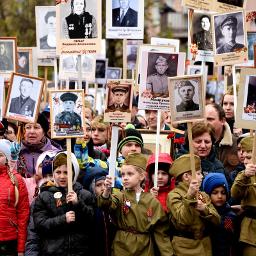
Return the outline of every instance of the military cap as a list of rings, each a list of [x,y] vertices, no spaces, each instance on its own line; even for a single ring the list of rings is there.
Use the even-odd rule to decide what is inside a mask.
[[[223,20],[221,24],[221,28],[223,28],[223,27],[228,25],[229,26],[235,26],[236,28],[237,24],[237,18],[233,16],[229,16],[227,17]]]
[[[194,88],[196,87],[188,80],[182,80],[184,81],[180,81],[178,84],[178,88],[180,88],[186,86],[192,86]]]
[[[241,149],[244,151],[252,151],[253,149],[253,138],[254,140],[253,136],[249,136],[244,138],[240,141],[241,147]]]
[[[186,172],[191,171],[191,167],[190,154],[185,154],[176,159],[173,163],[170,169],[169,173],[176,178]],[[196,170],[200,170],[201,168],[201,161],[199,156],[195,155],[194,154],[195,164],[195,168]]]
[[[164,62],[167,64],[167,59],[160,55],[157,59],[156,61],[156,65],[157,64]]]
[[[145,156],[143,154],[139,153],[130,153],[125,159],[124,163],[122,164],[127,165],[131,165],[136,166],[143,169],[145,172],[146,170],[147,160]]]
[[[66,101],[72,101],[76,102],[76,101],[78,97],[77,95],[73,93],[68,92],[63,94],[60,96],[60,98],[63,102]]]
[[[127,87],[121,86],[116,86],[112,88],[112,92],[115,93],[116,92],[120,92],[127,93],[128,89]]]

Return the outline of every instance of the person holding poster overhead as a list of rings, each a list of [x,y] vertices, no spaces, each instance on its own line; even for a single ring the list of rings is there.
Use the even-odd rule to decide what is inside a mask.
[[[119,0],[120,6],[119,8],[114,8],[112,11],[112,26],[115,27],[137,27],[138,25],[138,15],[137,11],[136,11],[131,8],[130,7],[130,0]]]
[[[95,17],[88,12],[86,12],[86,0],[71,0],[71,11],[70,15],[65,18],[64,27],[64,33],[66,38],[74,39],[91,38],[96,38],[97,36],[97,28],[96,21]]]

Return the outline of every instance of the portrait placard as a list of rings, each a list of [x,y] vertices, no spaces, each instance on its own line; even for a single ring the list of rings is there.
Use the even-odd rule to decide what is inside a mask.
[[[215,54],[214,59],[216,66],[227,65],[232,65],[240,63],[248,62],[248,53],[246,35],[244,16],[244,11],[239,11],[237,12],[232,12],[219,14],[215,15],[212,15],[212,21],[214,32],[213,40],[214,44],[214,52]]]
[[[203,75],[203,67],[200,65],[188,65],[187,70],[187,75],[190,75],[199,74]],[[205,67],[208,68],[208,66]]]
[[[151,45],[166,46],[173,48],[174,52],[174,53],[178,53],[179,52],[180,40],[176,39],[163,38],[153,37],[151,39]]]
[[[38,58],[37,61],[37,65],[40,66],[54,66],[54,58]]]
[[[17,53],[17,49],[16,38],[14,37],[0,37],[0,75],[4,77],[5,80],[9,80],[11,76],[12,72],[16,72],[17,58],[16,59]]]
[[[104,121],[107,122],[112,122],[116,123],[125,122],[130,122],[131,120],[131,113],[133,94],[132,87],[133,89],[133,80],[120,80],[114,79],[116,80],[107,80],[106,101],[105,111],[104,116]]]
[[[100,52],[101,36],[101,0],[86,0],[86,6],[84,6],[85,0],[74,0],[74,2],[67,0],[63,1],[56,5],[57,33],[57,55],[66,54],[74,55],[91,54],[95,54]]]
[[[106,38],[111,39],[144,39],[144,1],[130,0],[106,0]]]
[[[56,7],[54,6],[36,6],[35,8],[36,26],[36,35],[37,47],[38,53],[37,51],[38,58],[54,58],[56,55]]]
[[[254,10],[246,11],[246,28],[247,32],[256,32],[256,7],[254,7]]]
[[[169,77],[168,80],[170,103],[171,119],[173,123],[179,123],[190,122],[196,120],[200,120],[204,118],[204,99],[205,99],[204,95],[203,80],[201,75],[195,75],[191,76]]]
[[[256,42],[256,32],[248,32],[247,34],[248,50],[248,60],[252,62],[253,62],[254,58],[254,45]],[[253,65],[253,63],[250,64]]]
[[[242,10],[243,8],[245,9],[246,4],[246,0],[216,0],[215,7],[216,8],[214,8],[216,12],[226,12]]]
[[[211,19],[211,12],[195,11],[193,9],[189,9],[188,14],[188,29],[189,27],[188,34],[188,59],[196,61],[212,62],[214,61],[213,46],[212,26]]]
[[[213,10],[214,5],[214,1],[212,0],[182,0],[182,5],[189,8],[200,10],[204,10],[208,11]]]
[[[136,69],[136,64],[138,53],[138,47],[143,44],[143,40],[127,40],[127,44],[123,44],[123,55],[126,56],[127,64],[127,68],[128,70],[132,70]]]
[[[84,136],[84,129],[83,131],[84,123],[84,95],[83,90],[51,90],[50,93],[51,129],[51,138],[72,138],[80,137]]]
[[[140,55],[139,68],[140,75],[139,86],[139,100],[138,104],[140,109],[144,109],[157,110],[161,109],[164,110],[169,110],[169,102],[168,81],[168,77],[180,75],[184,75],[185,67],[185,53],[170,53],[171,51],[169,48],[169,52],[163,51],[157,51],[153,50],[147,51],[148,50],[143,51]]]
[[[1,75],[0,78],[0,121],[2,120],[4,111],[4,90],[5,88],[4,83],[4,79]]]
[[[256,126],[256,72],[255,68],[244,68],[242,69],[241,70],[241,75],[238,94],[237,108],[235,114],[235,127],[241,128],[252,129],[254,130]]]
[[[17,68],[17,73],[19,73],[29,75],[34,75],[33,72],[33,59],[32,48],[26,47],[18,47]]]
[[[225,94],[232,86],[233,88],[233,75],[232,66],[230,65],[226,65],[228,66],[224,66],[224,90]]]
[[[43,89],[44,83],[44,79],[40,78],[17,73],[13,73],[11,79],[10,87],[9,87],[7,99],[6,104],[5,116],[6,118],[27,123],[31,122],[34,123],[36,122],[41,101],[41,96]]]
[[[95,77],[95,82],[99,84],[104,84],[106,83],[107,75],[108,59],[100,58],[96,58],[96,62]]]
[[[121,79],[122,75],[122,68],[110,67],[108,67],[107,70],[107,79]]]

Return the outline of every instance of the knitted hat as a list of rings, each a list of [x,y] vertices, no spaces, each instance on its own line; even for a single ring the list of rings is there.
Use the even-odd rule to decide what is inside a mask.
[[[48,129],[49,131],[49,123],[47,119],[44,114],[40,113],[38,116],[37,123],[40,124],[43,130],[45,135],[47,135]]]
[[[242,150],[245,151],[252,151],[253,149],[253,141],[254,137],[253,136],[250,136],[243,138],[240,142]]]
[[[131,165],[136,166],[143,169],[145,172],[146,168],[147,160],[145,156],[143,154],[139,153],[130,153],[125,159],[123,165]]]
[[[169,173],[176,178],[182,174],[186,172],[191,171],[191,167],[190,154],[185,154],[176,159],[173,163],[170,169]],[[200,170],[201,168],[201,162],[200,158],[196,155],[194,155],[195,163],[195,168],[196,170]]]
[[[209,173],[209,174],[205,176],[202,186],[204,191],[208,194],[210,195],[215,188],[221,186],[225,187],[226,193],[228,193],[229,189],[227,181],[224,174],[220,173]]]
[[[7,160],[11,160],[11,142],[8,140],[4,139],[0,139],[0,152],[1,152],[6,156]]]
[[[119,141],[117,149],[119,151],[121,151],[122,147],[129,142],[135,142],[139,144],[142,149],[143,147],[143,139],[139,131],[137,131],[133,125],[130,124],[126,126],[128,128],[123,132],[125,132],[123,137],[119,138]]]

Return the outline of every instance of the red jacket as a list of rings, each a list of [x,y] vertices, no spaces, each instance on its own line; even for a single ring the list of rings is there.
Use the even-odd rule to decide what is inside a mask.
[[[18,243],[17,248],[17,252],[24,252],[27,233],[27,225],[29,217],[29,207],[28,194],[26,186],[21,176],[15,171],[13,172],[18,182],[19,198],[18,203],[16,207],[14,206],[15,202],[15,190],[13,185],[7,172],[7,166],[0,166],[0,187],[1,185],[0,194],[0,241],[17,240]]]

